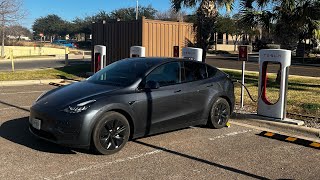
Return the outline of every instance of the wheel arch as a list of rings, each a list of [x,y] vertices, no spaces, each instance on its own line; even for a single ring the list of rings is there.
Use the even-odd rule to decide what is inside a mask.
[[[126,111],[122,109],[111,109],[106,112],[112,112],[110,111],[116,112],[123,115],[127,119],[130,126],[130,134],[129,138],[130,140],[133,136],[134,134],[134,125],[132,116]]]
[[[135,132],[135,128],[134,119],[132,112],[130,114],[130,110],[127,109],[124,105],[120,104],[111,104],[113,105],[109,105],[101,109],[100,110],[98,113],[96,113],[92,119],[91,123],[86,127],[90,128],[88,130],[87,137],[89,141],[90,146],[92,142],[92,136],[93,130],[96,125],[101,117],[103,117],[105,113],[111,112],[115,112],[119,113],[124,116],[127,119],[130,126],[130,134],[129,139],[132,138]]]
[[[233,113],[233,107],[231,99],[226,95],[224,94],[219,94],[211,98],[210,103],[209,101],[208,107],[205,112],[204,117],[204,119],[209,120],[210,116],[211,107],[212,107],[215,102],[216,102],[218,98],[221,98],[226,99],[226,100],[228,103],[230,107],[230,116],[232,111]]]
[[[217,97],[220,98],[218,97],[225,99],[228,103],[230,107],[230,115],[231,115],[233,111],[233,107],[234,108],[232,103],[229,97],[224,95]]]

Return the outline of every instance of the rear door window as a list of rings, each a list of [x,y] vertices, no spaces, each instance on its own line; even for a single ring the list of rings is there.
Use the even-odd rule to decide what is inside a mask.
[[[201,63],[196,62],[192,62],[186,61],[187,62],[183,62],[182,71],[182,82],[190,82],[205,79],[209,76],[208,75],[206,68],[206,65]]]

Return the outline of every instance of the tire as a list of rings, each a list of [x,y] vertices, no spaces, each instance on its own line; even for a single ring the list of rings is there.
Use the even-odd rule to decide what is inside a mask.
[[[230,115],[230,106],[226,99],[222,98],[218,98],[214,104],[213,104],[211,109],[210,114],[208,121],[208,125],[209,127],[219,129],[225,127],[227,122],[228,122]]]
[[[127,119],[122,114],[115,112],[108,112],[99,119],[93,130],[92,137],[92,146],[95,151],[100,154],[106,155],[110,155],[115,153],[121,150],[129,139],[130,131],[130,126]]]

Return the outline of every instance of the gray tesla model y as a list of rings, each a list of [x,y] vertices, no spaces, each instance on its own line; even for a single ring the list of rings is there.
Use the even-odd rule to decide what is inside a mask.
[[[31,133],[48,141],[68,146],[84,148],[91,147],[99,153],[104,154],[112,154],[122,149],[128,140],[162,132],[169,131],[195,125],[207,125],[214,128],[221,128],[225,126],[234,107],[234,87],[230,78],[223,72],[207,64],[195,61],[183,59],[159,58],[132,58],[118,61],[109,65],[86,80],[52,90],[40,96],[32,106],[29,120]]]

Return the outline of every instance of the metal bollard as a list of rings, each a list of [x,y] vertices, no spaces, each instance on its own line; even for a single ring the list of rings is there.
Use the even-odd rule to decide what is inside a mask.
[[[11,63],[12,63],[12,72],[14,72],[14,64],[13,53],[13,49],[10,49],[9,51]]]
[[[68,61],[69,49],[67,46],[65,49],[65,66],[68,66]]]

